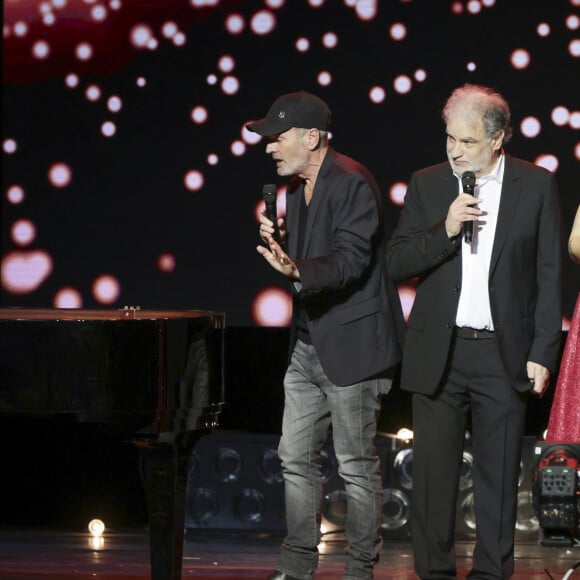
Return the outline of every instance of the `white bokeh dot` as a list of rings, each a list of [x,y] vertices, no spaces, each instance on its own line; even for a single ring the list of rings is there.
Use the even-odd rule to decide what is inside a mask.
[[[153,33],[152,29],[147,24],[140,23],[133,26],[129,33],[130,41],[135,48],[146,48],[148,45],[150,39],[153,38]]]
[[[243,17],[239,14],[230,14],[226,19],[225,23],[225,27],[228,32],[233,35],[239,34],[244,31],[245,25],[245,21]]]
[[[72,179],[72,170],[70,166],[66,163],[62,162],[58,162],[53,164],[49,167],[48,174],[48,180],[54,187],[58,188],[62,188],[66,187],[71,183]]]
[[[309,50],[310,46],[310,42],[307,38],[303,37],[301,37],[296,40],[295,45],[297,51],[300,52],[306,52]]]
[[[121,291],[121,287],[117,278],[111,275],[102,275],[97,277],[93,283],[92,290],[93,296],[97,302],[108,305],[114,303],[119,298]]]
[[[232,95],[238,92],[240,86],[238,78],[232,75],[228,75],[223,78],[221,83],[221,87],[223,92],[228,95]]]
[[[93,102],[99,100],[101,96],[101,90],[99,86],[93,84],[88,86],[87,86],[85,90],[85,95],[87,99],[88,100]]]
[[[292,298],[288,292],[279,288],[270,287],[262,290],[255,296],[252,306],[252,312],[255,323],[260,326],[269,326],[276,327],[289,325],[291,319],[292,307]]]
[[[472,14],[477,14],[481,11],[482,7],[480,1],[478,0],[469,0],[467,3],[467,11]]]
[[[204,177],[202,173],[198,170],[191,170],[186,173],[184,180],[184,184],[187,189],[191,191],[199,191],[203,187],[204,183]]]
[[[329,71],[321,71],[318,75],[317,79],[319,84],[322,86],[326,86],[330,85],[332,81],[332,77]]]
[[[233,71],[235,67],[235,62],[234,58],[230,55],[224,55],[219,59],[218,64],[218,68],[221,72],[225,73],[229,73]]]
[[[423,69],[417,69],[414,74],[414,77],[417,82],[423,82],[427,79],[427,74],[425,70]]]
[[[24,199],[25,194],[24,190],[21,186],[17,185],[13,185],[7,188],[6,197],[9,202],[13,204],[17,204],[21,203]]]
[[[557,171],[559,165],[559,161],[557,157],[552,154],[545,153],[540,155],[535,159],[534,163],[539,166],[544,168],[553,173]]]
[[[407,183],[403,182],[394,182],[389,189],[389,199],[394,205],[401,206],[403,205],[406,194],[407,188]]]
[[[580,57],[580,39],[574,39],[572,40],[571,40],[568,47],[570,55],[574,57]]]
[[[79,43],[75,49],[75,55],[78,59],[82,61],[86,61],[91,59],[93,55],[93,49],[91,44],[84,42],[86,43]]]
[[[398,41],[402,40],[406,37],[407,33],[406,27],[403,23],[397,22],[399,23],[393,23],[390,28],[389,31],[390,36],[393,40]]]
[[[163,36],[168,39],[172,38],[178,31],[178,28],[176,23],[172,21],[167,21],[162,25],[161,30]]]
[[[91,15],[92,19],[96,22],[100,22],[104,21],[107,17],[107,10],[105,6],[101,5],[97,5],[91,8]]]
[[[75,88],[77,87],[79,83],[79,79],[78,75],[73,73],[70,73],[66,75],[65,79],[65,83],[67,87],[71,88]]]
[[[326,32],[322,37],[322,43],[324,47],[329,48],[334,48],[337,46],[338,42],[338,36],[333,32]]]
[[[370,89],[369,94],[370,101],[376,104],[381,103],[385,100],[386,96],[386,92],[384,88],[380,86],[375,86]]]
[[[571,128],[576,129],[580,129],[580,111],[575,111],[570,114],[569,119],[569,124]]]
[[[234,156],[239,157],[245,154],[246,150],[246,143],[242,140],[236,140],[231,144],[230,149],[231,152]]]
[[[179,31],[173,36],[172,40],[174,45],[177,46],[181,46],[185,45],[187,38],[184,32]]]
[[[122,107],[122,101],[120,97],[116,95],[111,95],[107,101],[107,107],[110,111],[115,113],[120,111]]]
[[[53,304],[55,308],[65,308],[72,309],[81,308],[83,304],[82,301],[82,297],[80,293],[77,289],[70,287],[64,287],[59,290],[56,293],[53,300]]]
[[[12,154],[16,152],[18,148],[16,140],[15,140],[11,138],[8,138],[3,141],[3,151],[7,154]]]
[[[569,120],[570,112],[566,107],[562,106],[557,106],[552,110],[551,115],[551,119],[553,123],[557,126],[563,126],[567,124]]]
[[[546,37],[550,35],[551,29],[549,24],[545,22],[541,22],[543,23],[538,24],[537,29],[536,27],[537,34],[541,37]]]
[[[255,132],[248,130],[244,124],[241,130],[241,134],[242,138],[246,143],[251,144],[255,144],[261,141],[262,137],[261,135]]]
[[[25,37],[28,32],[28,25],[26,22],[22,21],[18,21],[14,24],[13,29],[13,31],[16,37]]]
[[[580,18],[575,14],[570,14],[566,19],[566,27],[570,30],[576,30],[579,28],[580,22]]]
[[[532,116],[528,116],[521,121],[520,128],[521,133],[526,137],[531,138],[537,137],[541,131],[541,124],[538,118]]]
[[[26,219],[20,219],[13,223],[11,230],[11,238],[14,243],[19,246],[26,246],[33,242],[36,236],[36,228],[30,220]]]
[[[412,82],[411,78],[406,75],[399,75],[394,79],[393,83],[393,87],[396,92],[400,94],[406,94],[411,90],[412,86]]]
[[[197,124],[201,124],[206,122],[208,118],[208,111],[206,107],[199,105],[191,109],[191,118],[193,122]]]
[[[271,33],[275,27],[276,21],[275,17],[273,13],[267,10],[262,10],[253,15],[251,20],[250,25],[254,33],[258,35],[265,35]]]
[[[111,137],[115,135],[117,130],[116,125],[114,122],[110,121],[106,121],[102,123],[101,128],[101,133],[106,137]]]
[[[520,48],[513,51],[510,56],[510,61],[513,67],[514,68],[520,70],[524,69],[528,67],[530,63],[530,54],[526,49]]]
[[[40,60],[44,59],[48,57],[50,53],[50,45],[45,41],[41,40],[34,43],[32,47],[32,53],[33,57]]]

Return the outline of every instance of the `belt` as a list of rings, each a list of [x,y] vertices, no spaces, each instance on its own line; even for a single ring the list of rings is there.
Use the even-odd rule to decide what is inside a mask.
[[[459,338],[471,340],[491,339],[495,337],[495,333],[492,331],[481,329],[476,329],[469,327],[455,327],[456,335]]]

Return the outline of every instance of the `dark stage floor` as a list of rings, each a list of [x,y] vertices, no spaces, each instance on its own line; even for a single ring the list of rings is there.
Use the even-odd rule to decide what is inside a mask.
[[[93,546],[88,534],[54,530],[0,529],[0,579],[5,580],[143,580],[150,578],[148,538],[146,530],[128,533],[105,533],[102,546]],[[187,533],[184,547],[183,578],[253,580],[264,580],[276,565],[280,537],[265,534],[192,530]],[[526,580],[580,578],[580,566],[574,573],[569,572],[580,560],[580,548],[547,547],[534,542],[516,544],[516,572],[513,579]],[[415,577],[412,568],[412,557],[409,542],[386,540],[375,576],[376,580],[392,579],[409,580]],[[344,541],[340,538],[322,543],[320,567],[315,577],[319,580],[339,580],[342,575]],[[464,578],[469,568],[473,542],[461,541],[457,545],[460,578]]]

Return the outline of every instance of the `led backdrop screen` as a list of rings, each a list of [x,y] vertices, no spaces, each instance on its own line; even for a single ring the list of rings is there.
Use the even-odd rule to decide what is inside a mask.
[[[580,0],[271,0],[249,1],[180,0],[5,0],[3,29],[2,208],[2,307],[44,307],[202,309],[224,311],[229,326],[285,326],[289,318],[289,289],[256,252],[257,220],[264,183],[278,185],[278,209],[284,212],[284,187],[260,138],[244,129],[246,122],[261,117],[278,94],[304,89],[320,95],[334,112],[333,147],[362,161],[375,174],[387,201],[387,224],[395,226],[410,175],[415,169],[445,160],[444,128],[439,112],[452,89],[467,82],[486,84],[500,91],[512,105],[514,135],[507,151],[555,171],[560,186],[566,238],[579,201],[580,119],[579,100]],[[580,269],[566,259],[565,328],[579,288]],[[406,311],[413,301],[411,283],[399,288]]]

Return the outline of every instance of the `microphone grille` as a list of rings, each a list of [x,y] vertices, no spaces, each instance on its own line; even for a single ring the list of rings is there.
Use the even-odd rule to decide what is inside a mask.
[[[275,184],[265,184],[263,187],[263,195],[264,199],[269,199],[267,200],[276,199],[277,188]]]

